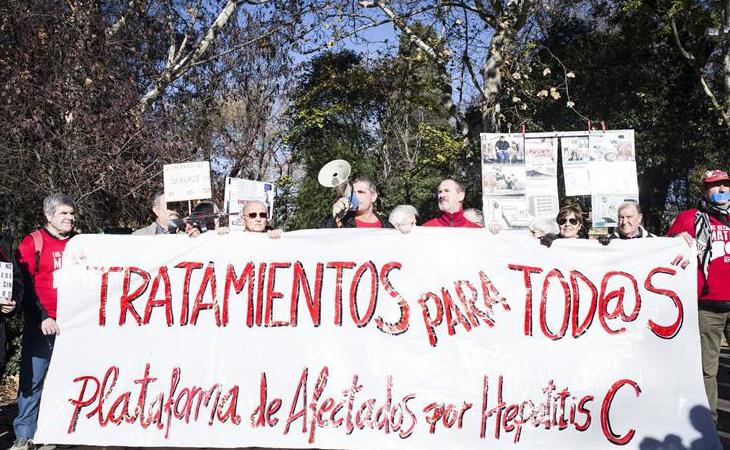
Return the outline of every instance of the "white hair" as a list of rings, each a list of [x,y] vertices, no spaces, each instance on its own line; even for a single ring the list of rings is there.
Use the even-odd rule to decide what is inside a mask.
[[[469,208],[465,210],[464,211],[464,216],[473,215],[473,220],[472,220],[467,217],[467,220],[469,220],[483,227],[485,226],[485,222],[484,217],[482,213],[479,209],[475,208]]]
[[[550,218],[538,218],[531,223],[528,228],[532,232],[541,232],[544,234],[560,234],[560,229],[557,223],[554,219]]]
[[[403,223],[407,215],[411,215],[415,218],[418,217],[418,211],[414,206],[410,205],[397,205],[391,212],[389,216],[389,222],[395,226]]]
[[[68,206],[75,209],[75,205],[73,200],[70,196],[60,193],[53,193],[44,198],[43,203],[43,211],[46,216],[51,216],[55,213],[56,209],[60,206]]]

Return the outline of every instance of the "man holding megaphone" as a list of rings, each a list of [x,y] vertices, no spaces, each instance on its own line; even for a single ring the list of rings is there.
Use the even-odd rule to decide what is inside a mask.
[[[352,183],[350,195],[342,195],[335,202],[332,207],[332,214],[327,220],[325,226],[328,228],[392,228],[392,225],[385,219],[376,214],[374,210],[374,205],[378,195],[376,186],[368,177],[359,177]]]
[[[387,220],[375,214],[374,209],[374,204],[378,196],[377,189],[374,183],[367,177],[359,177],[350,184],[349,179],[351,172],[351,166],[346,160],[332,160],[321,168],[318,177],[319,184],[328,188],[334,188],[338,196],[332,207],[332,215],[325,220],[324,228],[394,228]]]

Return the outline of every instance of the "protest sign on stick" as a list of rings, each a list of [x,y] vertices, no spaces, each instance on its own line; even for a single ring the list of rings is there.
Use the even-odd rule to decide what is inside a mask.
[[[370,449],[563,449],[650,448],[669,439],[688,448],[720,449],[710,418],[702,380],[696,303],[697,255],[682,239],[657,238],[613,243],[608,248],[587,240],[557,240],[549,250],[517,230],[493,236],[484,230],[418,228],[405,236],[394,230],[313,230],[289,233],[277,241],[256,233],[205,235],[195,240],[175,235],[136,238],[83,234],[69,241],[60,275],[58,322],[61,329],[45,384],[36,441],[93,445]]]
[[[168,202],[207,199],[212,198],[211,188],[210,169],[210,165],[209,161],[201,161],[176,164],[168,164],[163,166],[163,173],[165,200]]]

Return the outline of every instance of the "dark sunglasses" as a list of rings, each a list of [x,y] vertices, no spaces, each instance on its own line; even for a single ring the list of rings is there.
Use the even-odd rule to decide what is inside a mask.
[[[565,218],[561,218],[561,219],[557,221],[558,225],[563,225],[567,223],[565,222],[570,222],[571,225],[577,225],[578,223],[578,219],[574,218],[567,219]]]
[[[250,212],[252,213],[248,213],[247,216],[252,219],[254,219],[258,216],[260,218],[264,219],[268,217],[266,212]]]

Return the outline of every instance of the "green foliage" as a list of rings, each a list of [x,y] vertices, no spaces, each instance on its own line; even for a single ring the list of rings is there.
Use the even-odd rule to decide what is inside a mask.
[[[465,152],[463,144],[452,132],[446,120],[446,113],[440,105],[439,76],[431,61],[423,57],[406,41],[401,41],[401,52],[393,57],[385,57],[368,65],[357,55],[349,51],[322,54],[310,63],[296,90],[289,113],[290,124],[286,139],[295,162],[302,168],[301,181],[293,195],[287,221],[289,229],[306,228],[320,226],[328,215],[335,196],[334,192],[319,186],[316,179],[319,169],[331,159],[346,159],[353,167],[353,178],[364,175],[370,177],[379,188],[379,210],[386,213],[397,204],[414,204],[426,217],[434,214],[433,192],[440,179],[456,172],[456,163]]]
[[[567,17],[554,23],[540,44],[552,49],[553,55],[543,51],[537,56],[557,74],[563,70],[557,60],[576,71],[577,77],[570,83],[572,99],[580,113],[596,122],[604,121],[609,129],[631,128],[636,130],[637,165],[639,176],[641,202],[645,210],[644,219],[652,230],[662,232],[675,212],[695,204],[697,192],[691,189],[697,177],[697,170],[716,163],[725,168],[730,157],[728,129],[718,129],[707,98],[698,88],[695,76],[681,58],[669,36],[663,32],[665,23],[646,7],[635,2],[631,6],[618,9],[606,8],[603,16],[587,15]],[[547,130],[585,129],[587,122],[562,103],[546,101],[538,104],[533,119],[537,125]]]
[[[4,376],[18,375],[20,368],[20,353],[22,337],[23,319],[22,312],[17,312],[6,320],[6,339],[8,343],[8,349],[7,354],[6,367]]]

